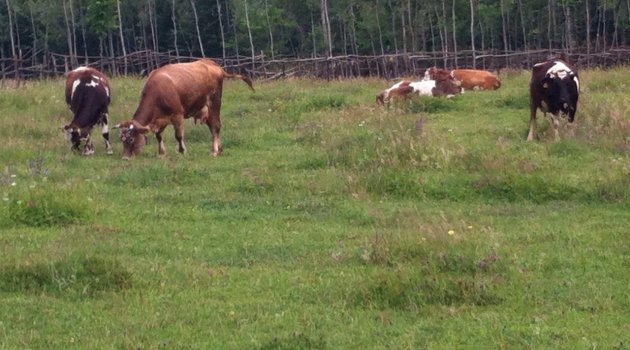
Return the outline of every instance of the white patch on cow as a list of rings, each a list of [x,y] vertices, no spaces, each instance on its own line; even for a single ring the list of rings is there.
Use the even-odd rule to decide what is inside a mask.
[[[577,76],[574,76],[573,80],[575,81],[577,88],[578,93],[580,91],[580,87],[579,78],[578,80]]]
[[[107,86],[104,86],[106,93],[106,94],[109,98],[110,95],[109,90]]]
[[[573,72],[565,63],[560,61],[556,61],[553,66],[548,69],[547,71],[547,75],[550,75],[558,77],[563,80],[569,73],[573,73]]]
[[[106,124],[103,124],[102,130],[102,134],[108,133],[109,131],[109,129],[108,124],[104,123]]]
[[[76,89],[80,83],[80,79],[76,79],[73,83],[72,85],[71,100],[72,100],[74,94]]]
[[[434,80],[421,80],[423,81],[413,82],[409,84],[414,90],[413,92],[419,94],[417,95],[426,96],[432,96],[432,89],[437,86],[436,85],[436,81]]]
[[[84,67],[79,67],[73,70],[75,72],[80,72],[85,71],[89,69],[90,68],[86,67],[82,66]]]
[[[92,80],[90,83],[85,84],[85,86],[94,87],[98,86],[99,84],[96,80]]]

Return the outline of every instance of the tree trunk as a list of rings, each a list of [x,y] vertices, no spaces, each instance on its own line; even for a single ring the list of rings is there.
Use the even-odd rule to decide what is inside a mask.
[[[117,0],[117,10],[118,14],[119,30],[120,39],[122,51],[124,66],[123,71],[125,76],[128,74],[128,68],[127,55],[125,42],[124,40],[122,20],[122,15],[120,5],[120,0]]]
[[[69,6],[70,14],[70,20],[72,31],[72,38],[74,58],[72,61],[73,65],[77,66],[78,64],[77,49],[76,28],[75,17],[74,13],[72,0],[70,0]]]
[[[250,45],[252,65],[252,71],[255,71],[255,51],[253,41],[252,33],[249,19],[248,10],[248,4],[247,0],[244,0],[245,8],[246,25],[248,30],[249,39]]]
[[[522,49],[526,51],[528,50],[528,45],[526,27],[524,13],[523,7],[522,0],[518,0],[519,10],[523,40],[523,47]],[[529,63],[529,55],[528,57],[528,65]]]
[[[190,0],[190,3],[192,7],[195,22],[195,26],[199,45],[202,56],[203,57],[205,57],[205,55],[202,41],[199,26],[199,22],[195,4],[194,0]]]
[[[448,27],[446,17],[447,19],[446,12],[446,7],[445,0],[442,0],[442,23],[444,31],[444,34],[442,42],[443,56],[443,60],[444,68],[446,68],[448,64]]]
[[[325,39],[327,46],[327,52],[326,57],[332,57],[332,42],[331,29],[328,10],[328,0],[321,0],[320,4],[321,8],[321,14],[322,26]]]
[[[221,7],[220,0],[216,0],[217,6],[217,10],[218,14],[217,15],[219,20],[220,30],[221,39],[222,51],[222,56],[224,62],[226,58],[225,41],[225,36],[223,24],[222,19]]]
[[[34,20],[33,9],[33,4],[31,3],[29,7],[30,17],[31,22],[32,38],[33,36],[32,48],[33,52],[32,59],[31,63],[33,66],[36,65],[37,50],[37,34]]]
[[[457,34],[456,25],[456,21],[455,4],[455,0],[452,0],[452,4],[451,9],[452,15],[451,22],[452,20],[452,25],[453,33],[452,31],[453,41],[453,48],[455,67],[458,68],[458,58],[457,51],[458,53],[457,45],[456,32]]]
[[[396,22],[395,8],[394,8],[391,0],[388,1],[391,13],[392,28],[392,35],[394,46],[395,53],[397,54],[399,53],[398,46],[396,31],[396,27],[395,20]]]
[[[473,0],[470,0],[470,28],[471,44],[473,63],[473,69],[476,69],[476,60],[475,45],[474,24],[474,4]]]
[[[62,3],[64,15],[64,20],[66,28],[66,37],[68,49],[68,51],[71,63],[73,63],[74,62],[73,45],[72,33],[70,23],[68,16],[66,4],[66,0],[62,0]]]
[[[590,0],[586,0],[585,2],[586,20],[586,35],[587,57],[587,66],[590,67],[590,63],[591,43],[591,33],[590,35],[591,21],[589,5]],[[630,11],[630,6],[629,9]]]
[[[176,19],[175,4],[175,0],[172,0],[172,5],[171,18],[173,25],[173,29],[174,45],[175,51],[177,58],[177,62],[179,62],[179,53],[177,35],[177,26]]]
[[[270,41],[271,57],[273,61],[275,59],[274,40],[272,28],[268,9],[268,2],[269,1],[265,0],[265,8],[266,20],[268,28]]]
[[[316,58],[317,54],[316,40],[315,31],[315,24],[314,19],[313,12],[311,9],[311,31],[312,43],[313,47],[312,58]]]

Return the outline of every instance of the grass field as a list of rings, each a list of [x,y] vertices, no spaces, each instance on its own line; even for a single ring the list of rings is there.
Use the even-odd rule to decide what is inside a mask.
[[[503,77],[503,88],[493,92],[469,92],[451,99],[418,98],[409,104],[387,110],[375,107],[374,94],[392,84],[383,80],[322,81],[294,80],[255,84],[254,94],[240,80],[225,83],[223,107],[223,156],[209,157],[210,135],[207,127],[186,122],[187,155],[178,155],[172,127],[166,129],[167,155],[159,158],[153,136],[141,154],[130,162],[122,161],[118,132],[113,132],[115,155],[107,157],[99,132],[95,132],[96,155],[85,157],[72,153],[58,128],[71,119],[63,100],[63,80],[34,81],[21,88],[0,90],[0,349],[616,349],[628,349],[630,343],[630,101],[629,68],[581,71],[582,91],[575,125],[562,124],[561,141],[555,142],[548,121],[540,117],[537,142],[525,142],[528,128],[528,72]],[[136,108],[143,81],[132,78],[113,78],[112,122],[130,118]]]

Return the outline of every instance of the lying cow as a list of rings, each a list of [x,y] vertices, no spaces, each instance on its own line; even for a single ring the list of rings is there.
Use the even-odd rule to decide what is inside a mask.
[[[151,72],[143,89],[139,105],[131,120],[125,121],[114,127],[121,129],[120,137],[123,144],[123,159],[129,159],[140,152],[146,142],[145,133],[154,132],[158,142],[158,151],[160,155],[165,155],[165,149],[162,137],[162,133],[169,124],[173,125],[180,153],[185,153],[183,122],[185,118],[192,117],[207,124],[213,137],[213,142],[211,154],[217,156],[223,151],[220,136],[221,121],[220,117],[221,101],[224,78],[237,78],[243,80],[254,91],[252,82],[248,77],[237,74],[230,74],[226,72],[215,62],[209,59],[202,59],[194,62],[165,65]]]
[[[406,100],[414,94],[421,96],[429,96],[438,97],[442,96],[451,97],[464,91],[455,80],[449,77],[441,79],[435,80],[425,80],[413,82],[409,81],[402,81],[395,84],[391,87],[380,92],[376,97],[377,105],[385,105],[389,106],[390,100],[395,99],[402,99]]]
[[[108,79],[104,74],[94,68],[84,67],[80,67],[66,74],[65,95],[66,102],[73,113],[73,120],[68,124],[62,127],[66,137],[70,142],[73,150],[79,150],[81,142],[85,141],[82,153],[85,155],[90,155],[94,153],[94,148],[91,137],[92,128],[98,124],[102,125],[102,135],[105,141],[106,151],[108,155],[113,153],[109,139],[108,120],[108,108],[110,101],[110,87]]]
[[[562,115],[566,115],[570,124],[574,121],[579,94],[580,85],[577,70],[563,59],[554,59],[539,63],[533,66],[530,84],[530,126],[527,140],[530,141],[534,139],[536,124],[536,113],[539,108],[545,116],[550,113],[553,126],[555,140],[559,139],[559,134],[558,130],[559,122],[558,118]]]
[[[452,70],[440,69],[434,66],[426,70],[424,78],[425,80],[434,79],[443,79],[447,77],[451,77],[460,82],[462,87],[467,90],[496,90],[501,86],[501,82],[497,76],[490,72],[482,70],[464,69],[458,69]]]

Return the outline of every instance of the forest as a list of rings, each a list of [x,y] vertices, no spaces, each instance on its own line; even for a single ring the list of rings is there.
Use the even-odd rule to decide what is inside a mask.
[[[498,55],[534,50],[589,54],[624,48],[630,39],[630,0],[334,0],[206,0],[4,0],[0,7],[0,56],[3,71],[8,62],[20,60],[31,66],[46,64],[51,54],[63,55],[71,66],[93,61],[96,57],[127,58],[138,52],[168,53],[178,57],[199,57],[259,59],[304,59],[357,56],[377,56],[419,53],[443,54],[468,51],[475,57],[490,53]]]

